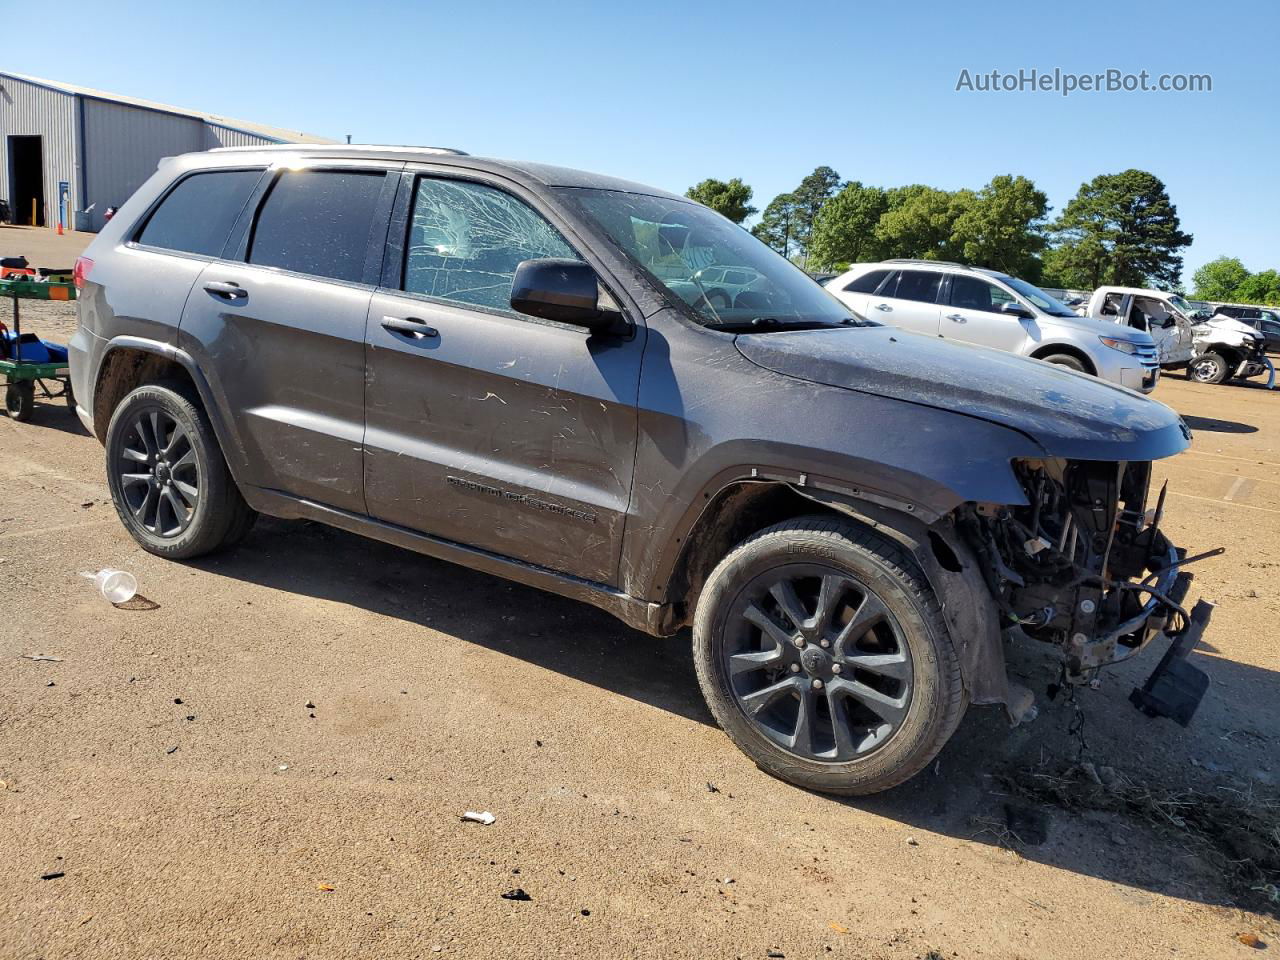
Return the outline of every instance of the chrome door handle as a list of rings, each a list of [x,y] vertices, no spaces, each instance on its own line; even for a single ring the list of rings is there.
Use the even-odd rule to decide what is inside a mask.
[[[967,318],[957,313],[958,314],[953,314],[947,315],[947,319],[951,320],[957,323],[967,323]]]
[[[439,336],[438,330],[421,321],[411,318],[400,318],[389,316],[384,316],[380,324],[385,328],[400,333],[406,334],[416,339],[434,338]]]
[[[890,305],[881,303],[875,305],[875,309],[882,311],[892,311],[893,308]]]
[[[204,283],[204,289],[208,292],[222,298],[230,300],[247,298],[247,291],[234,282],[215,282]]]

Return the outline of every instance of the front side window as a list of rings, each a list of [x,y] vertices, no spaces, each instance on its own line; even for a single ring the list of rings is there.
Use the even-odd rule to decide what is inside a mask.
[[[482,184],[422,177],[417,184],[407,246],[403,290],[509,313],[512,280],[518,265],[524,260],[548,258],[580,259],[562,235],[528,205],[499,189]]]
[[[248,170],[230,170],[195,174],[184,179],[169,193],[151,215],[136,239],[141,244],[176,251],[218,258],[235,222],[262,175],[262,169]]]
[[[1013,297],[1005,291],[988,282],[971,276],[958,274],[952,277],[950,300],[951,305],[959,308],[990,312],[998,312],[1004,303],[1013,302]]]
[[[279,268],[318,277],[354,282],[362,282],[376,206],[386,175],[380,171],[301,170],[281,173],[270,190],[258,214],[247,258],[250,264]]]

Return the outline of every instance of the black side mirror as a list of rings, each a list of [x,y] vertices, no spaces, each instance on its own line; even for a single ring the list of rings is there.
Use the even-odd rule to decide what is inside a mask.
[[[1001,305],[1000,312],[1022,319],[1033,319],[1035,314],[1017,302],[1009,301]]]
[[[614,328],[619,318],[615,312],[600,309],[599,300],[599,280],[593,268],[584,262],[572,259],[545,258],[527,260],[519,263],[513,277],[510,304],[513,309],[524,314],[583,327],[596,333]]]

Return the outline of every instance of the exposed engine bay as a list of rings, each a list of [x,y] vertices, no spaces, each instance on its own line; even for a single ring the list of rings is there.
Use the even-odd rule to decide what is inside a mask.
[[[1195,560],[1223,552],[1219,549],[1190,559],[1160,530],[1166,490],[1149,506],[1151,463],[1049,459],[1017,461],[1013,466],[1030,504],[1017,507],[980,504],[968,506],[957,515],[957,530],[977,554],[984,576],[1006,626],[1019,629],[1027,636],[1059,646],[1064,652],[1063,681],[1072,686],[1090,682],[1104,666],[1127,660],[1161,634],[1171,639],[1170,649],[1143,691],[1135,691],[1133,702],[1148,714],[1170,716],[1186,725],[1208,684],[1204,674],[1184,661],[1207,625],[1213,605],[1202,601],[1191,614],[1182,607],[1192,576],[1181,569]]]

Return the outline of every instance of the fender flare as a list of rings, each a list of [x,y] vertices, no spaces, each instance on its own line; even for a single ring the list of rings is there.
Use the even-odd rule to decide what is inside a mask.
[[[999,615],[972,549],[957,534],[953,525],[946,517],[930,522],[898,510],[828,492],[793,488],[798,494],[834,510],[896,541],[911,553],[939,599],[945,622],[960,661],[962,683],[971,704],[1003,704],[1011,720],[1016,723],[1030,715],[1035,698],[1030,690],[1008,679]]]
[[[239,482],[239,472],[246,462],[244,451],[238,435],[225,415],[223,406],[217,402],[218,393],[192,357],[185,351],[171,344],[146,338],[129,335],[122,335],[110,339],[103,351],[93,382],[93,394],[88,398],[89,410],[93,410],[102,373],[112,353],[125,349],[152,354],[176,363],[183,367],[193,383],[212,426],[225,460],[235,479]]]

